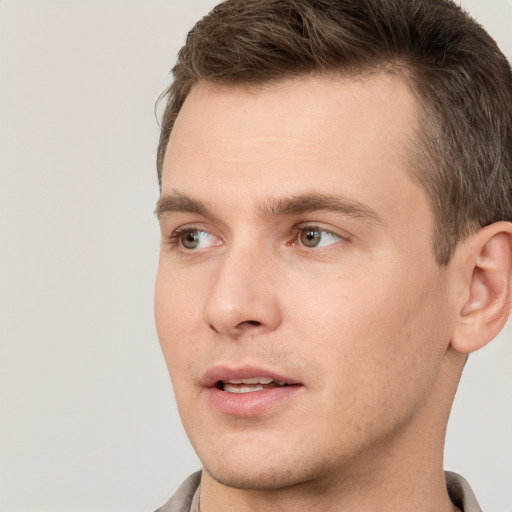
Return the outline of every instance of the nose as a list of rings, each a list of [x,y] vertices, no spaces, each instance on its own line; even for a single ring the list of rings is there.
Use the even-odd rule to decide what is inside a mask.
[[[282,320],[282,313],[278,293],[276,278],[277,271],[275,262],[270,254],[249,248],[239,248],[231,247],[224,255],[216,268],[216,275],[204,305],[203,318],[206,325],[217,333],[237,338],[245,334],[268,333],[278,328]]]

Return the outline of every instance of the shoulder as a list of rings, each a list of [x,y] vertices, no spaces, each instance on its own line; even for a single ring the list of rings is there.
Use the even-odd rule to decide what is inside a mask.
[[[483,512],[477,501],[475,496],[468,482],[462,477],[456,473],[447,471],[445,473],[446,484],[449,496],[454,505],[464,512]]]
[[[181,485],[176,492],[165,504],[158,508],[155,512],[189,512],[194,495],[200,483],[201,475],[201,470],[189,476]]]

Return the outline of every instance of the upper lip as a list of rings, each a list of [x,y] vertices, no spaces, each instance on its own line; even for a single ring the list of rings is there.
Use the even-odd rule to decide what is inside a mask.
[[[201,382],[204,387],[213,387],[220,381],[226,382],[230,381],[260,377],[270,378],[275,381],[284,384],[292,385],[301,383],[291,378],[266,369],[253,366],[230,367],[228,366],[213,366],[206,371],[201,380]]]

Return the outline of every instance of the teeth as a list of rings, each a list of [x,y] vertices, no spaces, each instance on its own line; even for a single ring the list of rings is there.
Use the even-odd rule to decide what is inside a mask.
[[[222,389],[227,392],[236,393],[246,393],[265,390],[264,385],[268,385],[274,382],[272,378],[266,377],[253,377],[251,378],[237,379],[233,379],[226,381],[222,381]]]
[[[266,377],[253,377],[255,378],[237,379],[232,379],[228,381],[224,381],[225,383],[238,384],[263,384],[261,385],[269,384],[274,381],[273,380],[273,379]]]
[[[222,381],[218,381],[217,386],[220,389],[227,392],[236,393],[246,393],[258,391],[261,391],[269,388],[263,387],[273,383],[273,387],[280,386],[287,386],[287,383],[279,381],[275,381],[271,378],[267,377],[251,377],[253,378],[235,379]]]
[[[258,391],[260,391],[264,389],[261,385],[251,385],[247,386],[239,385],[231,385],[230,386],[231,382],[224,384],[223,390],[227,392],[236,393],[248,393]]]
[[[254,378],[242,379],[241,383],[246,384],[270,384],[273,380],[273,379],[266,377],[256,377]]]

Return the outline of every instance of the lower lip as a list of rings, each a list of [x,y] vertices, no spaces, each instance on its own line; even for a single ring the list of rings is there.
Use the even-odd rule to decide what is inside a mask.
[[[290,398],[303,389],[303,385],[292,385],[245,393],[232,393],[224,391],[214,387],[206,389],[207,398],[211,407],[224,414],[236,416],[252,416],[263,413],[286,400]]]

